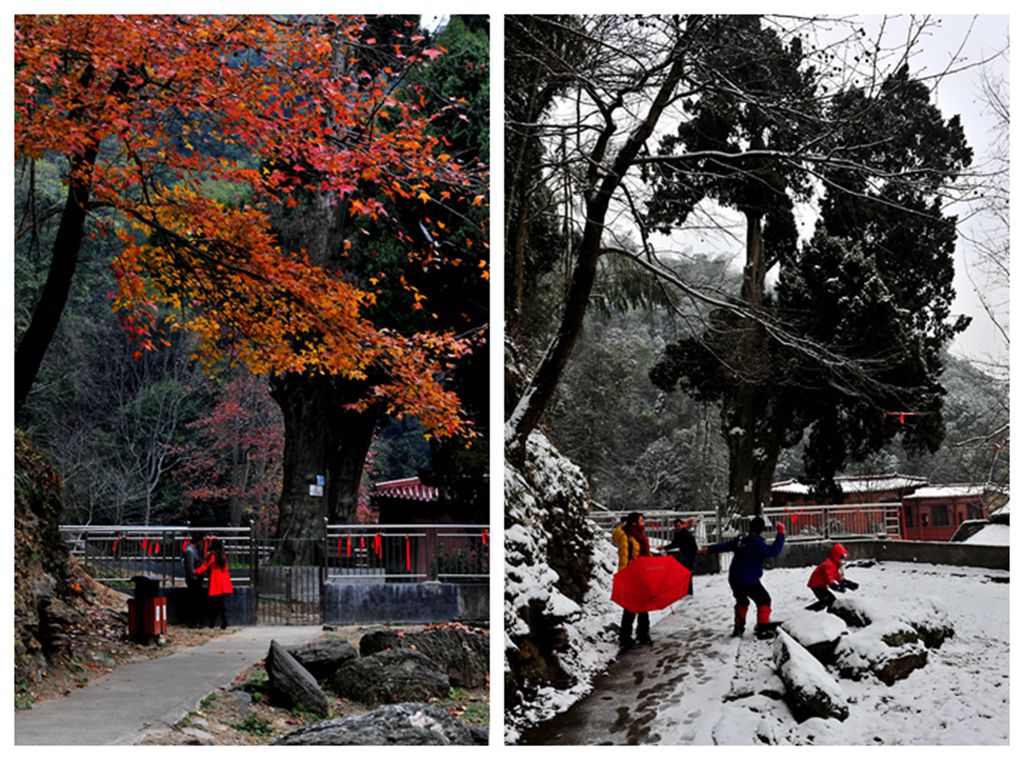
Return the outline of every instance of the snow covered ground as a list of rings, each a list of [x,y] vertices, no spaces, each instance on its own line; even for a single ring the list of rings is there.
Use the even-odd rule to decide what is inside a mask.
[[[615,659],[610,612],[590,618],[591,635],[602,643],[589,647],[577,670],[582,683],[570,692],[546,690],[531,708],[533,717],[544,717],[579,702],[538,729],[521,733],[515,726],[506,732],[506,740],[527,743],[599,744],[603,743],[841,745],[924,745],[1007,744],[1009,735],[1009,575],[1004,571],[904,563],[881,563],[859,568],[854,562],[847,575],[862,585],[853,593],[870,599],[873,607],[897,613],[923,597],[935,597],[955,628],[955,636],[928,653],[928,664],[889,688],[871,676],[863,680],[837,679],[850,711],[846,721],[813,718],[799,724],[780,697],[784,687],[774,671],[772,642],[730,638],[732,601],[724,574],[695,578],[695,594],[666,613],[652,615],[654,648],[635,650]],[[798,618],[813,599],[805,584],[811,567],[768,570],[763,581],[773,597],[774,619]],[[590,681],[599,664],[611,662],[607,674]]]

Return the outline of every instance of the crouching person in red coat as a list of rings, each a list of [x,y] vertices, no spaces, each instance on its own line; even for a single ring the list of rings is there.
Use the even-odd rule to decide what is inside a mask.
[[[233,593],[233,587],[229,573],[226,553],[222,539],[214,538],[211,543],[211,552],[201,566],[195,571],[198,575],[210,570],[209,588],[210,612],[209,627],[214,627],[217,618],[221,618],[221,629],[227,628],[227,623],[223,597]]]
[[[843,570],[842,563],[849,554],[843,545],[837,543],[833,545],[829,557],[815,568],[807,584],[818,600],[805,609],[817,611],[824,609],[830,610],[836,599],[833,591],[842,593],[849,589],[856,589],[859,585],[846,579]]]

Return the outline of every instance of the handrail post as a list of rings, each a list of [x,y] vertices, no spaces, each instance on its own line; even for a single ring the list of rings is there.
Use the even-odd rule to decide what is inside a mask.
[[[322,551],[319,572],[319,602],[321,622],[326,621],[326,589],[328,573],[328,519],[325,515],[322,519]]]

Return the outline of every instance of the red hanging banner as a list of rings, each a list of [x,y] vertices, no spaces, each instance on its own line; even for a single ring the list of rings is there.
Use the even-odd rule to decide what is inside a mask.
[[[489,529],[483,529],[481,533],[481,540],[484,547],[487,547],[489,544]]]
[[[406,568],[407,572],[411,572],[411,552],[410,539],[407,534],[405,537],[405,546]]]
[[[378,533],[374,535],[373,544],[374,551],[379,559],[382,558],[382,539],[381,534]]]
[[[352,549],[352,545],[351,534],[348,534],[346,540],[346,556],[351,558]]]
[[[116,537],[112,544],[112,554],[116,554],[118,549],[118,545],[121,540],[121,537]]]
[[[190,543],[188,539],[183,539],[182,543],[182,547],[181,548],[183,554],[185,550],[186,550]]]

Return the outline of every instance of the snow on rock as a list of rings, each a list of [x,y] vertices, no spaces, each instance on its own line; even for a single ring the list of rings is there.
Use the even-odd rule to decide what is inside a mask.
[[[804,611],[787,618],[782,625],[783,629],[814,656],[818,660],[826,664],[833,663],[835,649],[838,642],[848,629],[847,624],[837,616],[825,613]]]
[[[943,642],[954,635],[954,628],[947,611],[941,600],[932,596],[916,596],[903,600],[896,617],[910,625],[917,632],[925,646],[933,649],[941,646]]]
[[[598,529],[588,517],[589,491],[584,475],[542,435],[534,432],[528,440],[525,464],[521,470],[506,466],[505,483],[506,530],[505,534],[506,574],[504,619],[505,627],[505,677],[506,739],[514,741],[520,730],[567,708],[590,690],[591,680],[618,651],[612,634],[622,610],[610,601],[611,578],[617,563],[613,545],[598,535]]]
[[[928,656],[927,649],[913,629],[903,621],[890,619],[875,623],[853,632],[841,639],[836,648],[836,663],[841,677],[859,680],[871,673],[888,686],[909,676],[913,671],[926,665]]]
[[[927,647],[936,648],[955,633],[948,614],[941,601],[933,596],[889,597],[867,597],[848,594],[836,600],[831,611],[852,627],[865,627],[877,622],[894,620],[901,621],[913,628]]]
[[[795,639],[781,629],[776,638],[773,654],[778,674],[786,688],[786,700],[798,721],[813,717],[845,720],[850,714],[842,689],[821,663]]]
[[[864,627],[870,625],[874,620],[892,616],[893,610],[891,606],[874,598],[851,594],[847,594],[837,598],[831,609],[832,614],[837,615],[848,625],[852,627]]]

